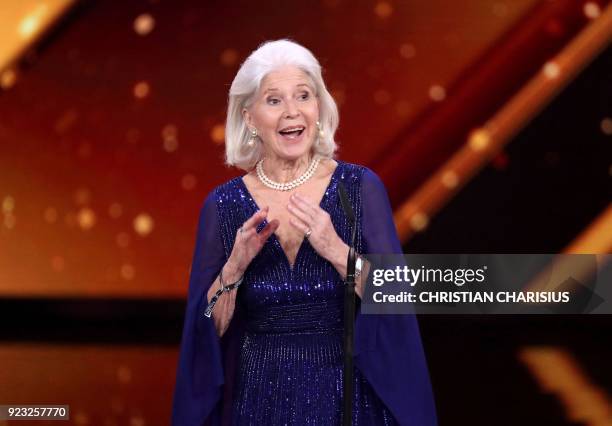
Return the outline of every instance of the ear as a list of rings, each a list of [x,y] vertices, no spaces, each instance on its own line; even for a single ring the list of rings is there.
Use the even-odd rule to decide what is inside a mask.
[[[251,129],[254,127],[252,115],[250,113],[247,108],[244,108],[242,111],[243,120],[244,120],[248,128]]]

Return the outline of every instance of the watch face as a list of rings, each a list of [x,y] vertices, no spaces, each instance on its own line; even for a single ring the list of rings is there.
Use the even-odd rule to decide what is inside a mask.
[[[361,257],[357,257],[355,265],[355,275],[356,277],[360,276],[362,268],[362,261]]]

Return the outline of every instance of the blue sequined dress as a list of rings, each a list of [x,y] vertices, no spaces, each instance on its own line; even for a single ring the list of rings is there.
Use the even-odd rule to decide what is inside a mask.
[[[242,179],[237,177],[216,188],[208,197],[203,208],[192,273],[174,401],[173,425],[229,424],[236,425],[337,425],[341,423],[343,351],[342,345],[343,299],[343,281],[331,264],[318,255],[306,239],[300,245],[294,265],[290,264],[276,236],[272,235],[247,269],[244,281],[238,291],[235,313],[229,328],[220,341],[216,336],[212,322],[202,318],[206,291],[231,253],[237,230],[258,208]],[[382,323],[390,319],[358,314],[356,326],[353,425],[435,425],[433,400],[415,319]],[[362,253],[401,252],[394,229],[387,197],[379,178],[367,168],[339,161],[319,206],[330,214],[336,233],[348,242],[350,230],[337,194],[338,181],[343,181],[358,221],[356,249]],[[406,333],[404,343],[393,343],[399,333]],[[398,372],[388,374],[392,363],[400,364]],[[364,227],[364,220],[372,222],[372,226]]]

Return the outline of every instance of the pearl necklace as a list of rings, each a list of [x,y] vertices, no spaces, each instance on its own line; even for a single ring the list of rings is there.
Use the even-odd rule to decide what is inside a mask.
[[[303,184],[313,176],[317,168],[320,161],[320,158],[317,157],[312,160],[307,170],[302,175],[295,179],[289,182],[283,183],[279,183],[272,180],[266,176],[263,170],[263,159],[258,162],[256,166],[256,172],[258,177],[264,185],[272,189],[283,191],[288,191]]]

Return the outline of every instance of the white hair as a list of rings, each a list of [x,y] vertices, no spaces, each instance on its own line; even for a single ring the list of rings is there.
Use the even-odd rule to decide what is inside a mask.
[[[290,40],[284,39],[262,43],[243,63],[233,81],[230,89],[225,133],[226,163],[248,171],[262,158],[263,152],[262,143],[257,143],[251,148],[247,143],[251,136],[242,114],[244,108],[248,107],[254,96],[259,90],[261,83],[266,75],[279,68],[288,65],[295,66],[303,71],[313,81],[315,94],[319,103],[319,121],[323,136],[316,141],[313,154],[332,159],[337,148],[334,138],[339,122],[339,116],[336,103],[326,87],[322,77],[321,67],[318,61],[308,49]]]

